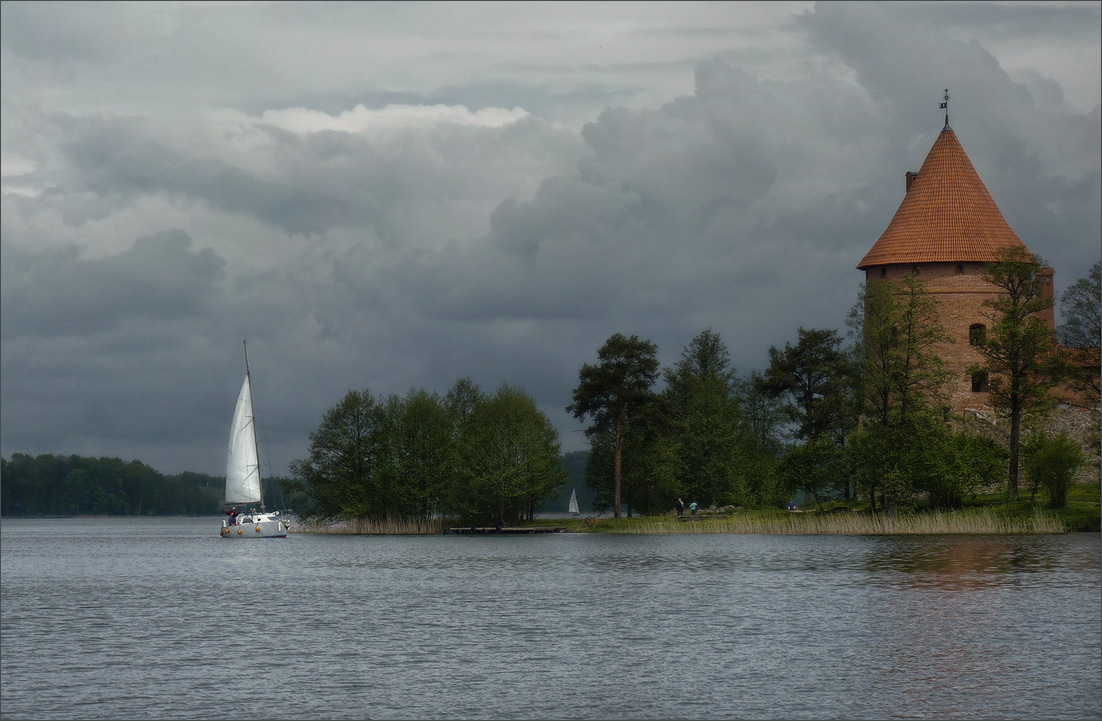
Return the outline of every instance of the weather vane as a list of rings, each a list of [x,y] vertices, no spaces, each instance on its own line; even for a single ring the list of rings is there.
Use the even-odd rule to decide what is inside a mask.
[[[943,101],[940,105],[940,108],[945,110],[945,126],[948,127],[949,126],[948,117],[948,111],[947,109],[949,97],[949,93],[948,89],[945,89],[945,93],[943,97]]]

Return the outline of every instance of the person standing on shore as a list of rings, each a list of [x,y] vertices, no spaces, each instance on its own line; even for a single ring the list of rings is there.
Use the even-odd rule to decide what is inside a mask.
[[[694,500],[690,505],[691,514],[694,521],[697,513],[697,504]]]
[[[677,515],[679,518],[683,517],[684,508],[684,504],[681,498],[678,498],[676,505]]]

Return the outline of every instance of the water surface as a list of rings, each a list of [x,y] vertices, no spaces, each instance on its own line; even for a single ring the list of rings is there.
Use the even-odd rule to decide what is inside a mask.
[[[225,719],[231,708],[260,706],[256,719],[881,719],[1098,719],[1102,713],[1102,579],[1099,535],[1021,536],[838,536],[557,534],[520,536],[361,537],[294,534],[285,540],[225,541],[217,535],[218,518],[4,520],[0,526],[0,719]]]

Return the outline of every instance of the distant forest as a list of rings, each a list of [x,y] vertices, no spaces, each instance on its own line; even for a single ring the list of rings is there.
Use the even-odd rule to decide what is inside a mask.
[[[166,476],[138,460],[52,455],[32,456],[16,453],[9,460],[0,458],[0,516],[11,517],[86,515],[203,515],[220,513],[223,508],[225,481],[223,477],[190,472]],[[585,468],[588,451],[566,453],[563,460],[569,479],[557,495],[547,498],[543,509],[550,512],[566,512],[572,488],[577,490],[580,507],[585,511],[591,507],[592,492],[585,484]],[[264,481],[265,507],[272,509],[286,509],[283,487],[290,479],[275,476]]]

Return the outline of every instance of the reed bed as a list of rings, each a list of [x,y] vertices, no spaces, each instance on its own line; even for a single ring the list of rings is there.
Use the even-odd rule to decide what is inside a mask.
[[[307,521],[300,521],[292,531],[296,532],[322,534],[373,535],[427,535],[444,533],[445,521],[438,519],[392,519],[358,518],[347,520],[315,519]]]
[[[856,513],[821,514],[817,513],[803,513],[769,517],[745,515],[737,515],[722,519],[704,519],[680,522],[662,518],[646,518],[617,528],[607,528],[609,532],[631,534],[790,534],[821,535],[910,535],[933,534],[1057,534],[1067,532],[1063,521],[1051,513],[1039,509],[1029,518],[1013,519],[998,515],[988,508],[975,511],[941,512],[937,511],[897,516]]]
[[[798,512],[773,515],[738,514],[722,518],[703,518],[692,521],[682,521],[669,517],[646,517],[626,519],[604,519],[591,526],[567,522],[568,531],[649,535],[676,534],[792,534],[815,535],[914,535],[955,534],[994,535],[1025,534],[1061,534],[1068,531],[1064,522],[1056,514],[1037,508],[1031,516],[1009,517],[987,508],[946,512],[934,511],[903,515],[874,514],[853,512],[841,513]],[[297,533],[362,535],[431,535],[444,533],[449,522],[442,519],[384,519],[362,518],[348,520],[316,519],[298,522],[291,530]]]

